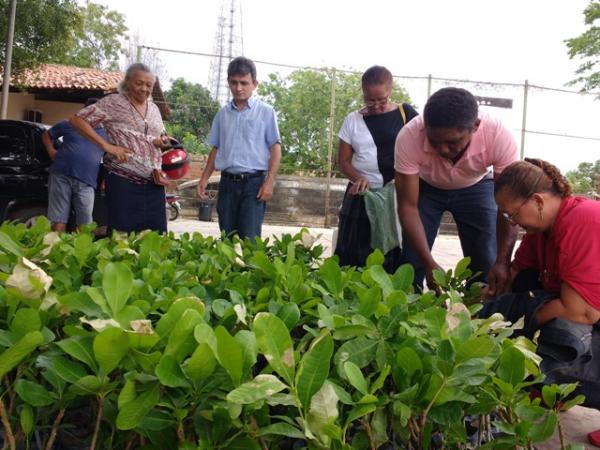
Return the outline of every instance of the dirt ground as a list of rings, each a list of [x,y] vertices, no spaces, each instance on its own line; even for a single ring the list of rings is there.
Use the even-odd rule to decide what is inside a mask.
[[[561,414],[560,418],[565,431],[566,442],[572,444],[583,444],[585,448],[590,450],[599,448],[588,443],[587,438],[587,433],[600,428],[600,411],[593,409],[581,407],[575,407],[570,410]],[[462,253],[459,240],[456,236],[450,236],[440,235],[436,240],[433,250],[434,257],[442,267],[447,268],[454,267],[458,260],[462,258]],[[205,222],[189,219],[179,219],[169,223],[169,230],[177,234],[187,232],[191,233],[197,232],[207,235],[220,236],[217,222]],[[325,247],[325,256],[331,255],[332,247],[333,229],[315,228],[310,228],[310,233],[319,237],[318,242]],[[266,224],[263,227],[263,238],[274,235],[279,236],[286,233],[295,234],[300,231],[300,227],[270,225]],[[560,442],[557,432],[553,437],[542,444],[535,445],[538,450],[560,450]]]

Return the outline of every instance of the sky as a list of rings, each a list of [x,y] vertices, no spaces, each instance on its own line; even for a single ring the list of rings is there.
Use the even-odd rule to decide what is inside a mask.
[[[344,68],[362,71],[374,64],[386,65],[397,76],[426,76],[523,84],[526,79],[534,85],[562,88],[572,79],[579,62],[568,58],[565,40],[584,32],[583,12],[589,0],[383,0],[241,0],[244,55],[256,60],[303,66]],[[194,52],[213,53],[214,38],[221,4],[220,0],[96,0],[125,15],[128,28],[146,45]],[[528,102],[527,129],[538,131],[600,138],[597,123],[600,116],[600,103],[591,97],[535,90],[530,93]],[[600,141],[546,136],[529,133],[526,137],[525,154],[552,160],[563,170],[572,169],[581,161],[600,159]],[[208,86],[210,58],[160,52],[160,56],[167,73],[162,82],[179,77]],[[480,95],[514,98],[513,110],[490,108],[490,112],[503,118],[514,132],[519,144],[523,110],[522,87],[490,87],[468,84],[462,86]],[[412,99],[421,110],[426,98],[426,82],[405,80]],[[290,70],[258,64],[259,80],[270,72],[279,71],[284,74]],[[439,82],[434,89],[445,86]]]

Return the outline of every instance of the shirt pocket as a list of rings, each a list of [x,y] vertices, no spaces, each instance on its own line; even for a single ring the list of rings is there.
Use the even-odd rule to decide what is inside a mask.
[[[244,121],[243,128],[243,135],[245,139],[253,141],[259,138],[260,132],[260,127],[261,125],[259,120],[255,119],[249,119]]]

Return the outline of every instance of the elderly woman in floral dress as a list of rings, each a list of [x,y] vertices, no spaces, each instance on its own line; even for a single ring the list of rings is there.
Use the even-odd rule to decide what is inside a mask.
[[[166,180],[161,170],[161,150],[168,147],[168,139],[164,130],[164,126],[158,107],[149,99],[156,79],[147,66],[138,63],[130,66],[119,86],[119,93],[106,96],[94,104],[83,109],[70,119],[70,124],[87,138],[105,150],[104,167],[106,171],[107,220],[109,233],[115,230],[128,232],[149,229],[166,233],[165,196],[165,188]],[[109,138],[109,143],[97,134],[93,128],[99,125],[103,126]]]

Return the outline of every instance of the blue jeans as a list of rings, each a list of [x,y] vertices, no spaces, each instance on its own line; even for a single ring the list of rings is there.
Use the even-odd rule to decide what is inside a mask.
[[[75,178],[67,176],[57,172],[50,172],[48,182],[48,190],[49,194],[48,207],[48,219],[53,223],[57,223],[68,224],[72,208],[75,212],[76,225],[84,225],[92,222],[92,213],[94,204],[95,188]]]
[[[475,272],[481,272],[480,281],[486,281],[489,270],[495,261],[497,253],[496,232],[497,207],[494,198],[494,179],[489,175],[472,186],[460,189],[446,190],[434,187],[420,179],[418,207],[430,250],[433,245],[440,225],[443,213],[448,210],[452,214],[457,227],[463,255],[471,258],[470,268]],[[425,273],[423,264],[409,240],[405,238],[403,242],[403,253],[402,262],[412,264],[415,268],[415,285],[422,286]]]
[[[257,199],[257,195],[260,188],[264,182],[265,176],[261,175],[241,180],[235,180],[222,176],[220,181],[217,204],[217,210],[220,230],[225,232],[229,235],[237,232],[240,238],[252,238],[261,236],[261,232],[262,224],[266,207],[266,203]]]

